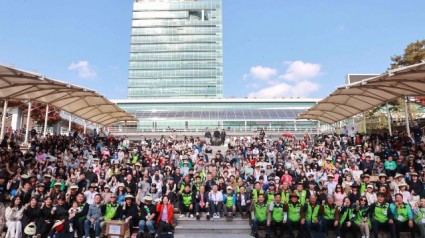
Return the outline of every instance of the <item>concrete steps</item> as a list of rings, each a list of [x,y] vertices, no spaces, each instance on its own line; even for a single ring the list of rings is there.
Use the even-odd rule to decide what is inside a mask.
[[[206,214],[202,213],[199,221],[194,218],[190,218],[186,217],[182,218],[177,218],[178,222],[175,228],[175,238],[185,238],[189,237],[206,238],[225,237],[232,238],[236,238],[249,237],[251,230],[248,219],[243,219],[240,217],[236,217],[231,221],[226,221],[226,218],[214,219],[206,220]]]

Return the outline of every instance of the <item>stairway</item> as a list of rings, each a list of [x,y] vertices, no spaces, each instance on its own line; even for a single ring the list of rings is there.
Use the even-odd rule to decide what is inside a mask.
[[[175,234],[174,238],[186,238],[190,237],[205,238],[227,237],[225,238],[246,238],[250,236],[251,229],[248,219],[242,219],[239,215],[235,217],[232,221],[226,221],[226,218],[214,219],[206,220],[206,213],[202,213],[199,221],[194,218],[190,218],[186,217],[182,218],[177,218],[178,222],[175,228]]]

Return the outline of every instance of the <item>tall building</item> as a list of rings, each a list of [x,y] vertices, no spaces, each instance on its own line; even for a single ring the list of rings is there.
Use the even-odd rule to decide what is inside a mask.
[[[188,99],[223,98],[223,86],[222,67],[223,63],[222,38],[222,0],[135,0],[133,8],[129,75],[128,94],[129,99],[167,99],[184,98]]]

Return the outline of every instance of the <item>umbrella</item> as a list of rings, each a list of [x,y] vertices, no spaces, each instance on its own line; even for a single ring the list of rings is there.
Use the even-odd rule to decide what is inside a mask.
[[[293,138],[293,135],[290,133],[286,133],[281,136],[288,138]]]

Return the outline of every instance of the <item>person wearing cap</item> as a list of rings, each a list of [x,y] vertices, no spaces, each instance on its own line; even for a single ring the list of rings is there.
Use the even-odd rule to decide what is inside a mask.
[[[270,182],[269,183],[269,188],[265,193],[266,200],[266,204],[269,205],[274,199],[275,193],[277,192],[275,183],[272,181]]]
[[[377,202],[373,204],[370,205],[370,207],[369,211],[371,215],[372,219],[372,229],[374,236],[374,237],[378,237],[379,233],[380,230],[389,231],[391,235],[391,238],[395,238],[396,234],[393,214],[390,209],[390,205],[385,201],[385,194],[380,192],[377,196]]]
[[[231,186],[227,186],[226,193],[224,194],[223,195],[224,213],[226,216],[227,221],[232,220],[233,216],[235,216],[236,212],[236,196]]]
[[[95,191],[96,186],[97,185],[92,183],[91,185],[90,183],[89,190],[84,192],[84,194],[86,201],[89,205],[93,204],[94,202],[95,195],[99,194],[97,193],[99,192]]]
[[[343,200],[343,204],[340,208],[336,210],[335,215],[335,225],[336,223],[338,225],[337,229],[340,229],[339,234],[342,234],[342,237],[345,237],[346,234],[351,233],[353,238],[354,237],[359,237],[360,230],[356,223],[354,222],[355,220],[355,213],[349,198],[345,197]]]
[[[264,194],[259,194],[258,197],[258,201],[253,203],[252,202],[251,213],[251,217],[253,222],[252,225],[252,230],[251,235],[255,237],[256,238],[258,238],[258,227],[261,226],[267,225],[267,210],[268,210],[267,206],[265,202],[265,198]],[[268,230],[267,233],[268,235]]]
[[[401,183],[397,186],[399,187],[399,192],[403,197],[403,202],[407,204],[409,204],[411,202],[412,198],[411,192],[408,191],[407,188],[408,185],[405,183]]]
[[[180,218],[185,217],[193,217],[194,209],[194,193],[192,193],[191,188],[189,184],[185,184],[183,192],[179,195],[179,208],[181,213]]]
[[[294,238],[295,236],[293,232],[293,230],[297,229],[301,232],[303,228],[305,223],[305,219],[300,218],[302,217],[306,217],[304,215],[305,210],[304,212],[303,206],[299,201],[299,196],[296,192],[292,193],[290,197],[290,201],[283,206],[283,211],[286,212],[286,217],[284,212],[284,216],[283,223],[286,223],[290,238]]]
[[[36,188],[33,192],[31,196],[35,198],[40,206],[41,206],[42,200],[43,202],[45,195],[46,197],[46,192],[44,183],[38,183],[36,186]]]
[[[365,193],[366,189],[369,184],[371,184],[370,179],[370,175],[368,174],[364,174],[363,176],[363,180],[360,185],[360,194],[363,196]]]
[[[51,189],[50,193],[50,197],[51,197],[53,201],[53,205],[57,205],[58,199],[59,197],[64,196],[65,196],[65,192],[61,189],[64,188],[64,183],[58,180],[56,180],[56,182],[54,184],[53,189]]]
[[[397,238],[398,237],[400,237],[400,232],[402,231],[406,232],[410,232],[412,238],[416,237],[415,236],[415,225],[414,223],[412,210],[410,204],[406,203],[403,202],[403,195],[399,193],[398,193],[396,194],[395,195],[395,202],[390,204],[390,210],[394,218],[395,230]]]
[[[144,237],[144,232],[146,226],[151,237],[155,237],[155,227],[154,229],[156,214],[156,208],[154,204],[152,202],[152,198],[150,195],[146,195],[143,199],[144,202],[141,202],[136,199],[136,203],[138,203],[140,213],[139,230],[139,235],[140,237]]]
[[[99,237],[101,231],[101,227],[100,224],[104,219],[104,218],[101,211],[101,196],[100,194],[96,194],[93,200],[93,204],[89,204],[89,209],[84,222],[84,226],[85,236],[86,238],[90,238],[90,227],[94,228],[95,233],[95,237]]]
[[[378,175],[378,180],[375,184],[377,188],[382,187],[380,186],[385,185],[389,187],[390,185],[390,181],[387,180],[387,175],[384,173],[382,173]],[[370,202],[369,204],[371,204]]]
[[[394,189],[394,194],[397,193],[401,192],[400,191],[399,185],[405,183],[404,176],[401,174],[396,174],[394,178],[396,179],[394,180],[390,183],[390,187],[393,191]]]
[[[119,218],[117,214],[120,206],[117,202],[117,195],[113,193],[111,193],[109,197],[109,201],[101,206],[101,211],[103,219],[100,224],[101,229],[104,234],[105,232],[106,226],[106,222],[110,220],[115,220]]]
[[[418,178],[418,174],[415,172],[411,172],[413,173],[410,173],[411,180],[408,181],[408,183],[411,193],[412,191],[412,196],[417,196],[421,195],[423,188],[423,182],[421,182]]]
[[[137,205],[134,200],[134,196],[127,194],[125,197],[125,201],[123,205],[118,208],[116,216],[117,218],[129,223],[130,230],[130,234],[132,234],[134,229],[134,222],[138,221],[139,217],[138,216],[138,209]]]
[[[105,184],[102,189],[100,195],[101,193],[101,198],[102,198],[101,200],[103,204],[109,203],[110,199],[110,197],[112,193],[110,189],[110,185],[109,184]]]
[[[372,204],[376,202],[377,201],[377,197],[375,192],[374,191],[374,185],[370,184],[366,186],[368,187],[367,188],[364,196],[366,197],[367,201],[368,204]]]

